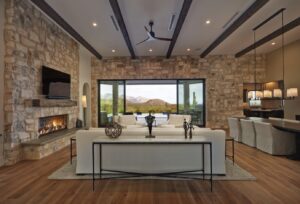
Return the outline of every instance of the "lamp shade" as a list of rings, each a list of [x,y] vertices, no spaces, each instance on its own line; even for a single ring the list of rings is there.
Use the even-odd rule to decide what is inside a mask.
[[[263,93],[260,91],[249,91],[247,97],[248,95],[248,99],[259,99],[263,97]]]
[[[82,98],[82,106],[83,108],[87,108],[87,99],[86,95],[83,95]]]
[[[272,98],[272,91],[268,90],[264,90],[263,93],[263,97],[266,98]]]
[[[263,93],[260,91],[256,91],[256,98],[258,99],[263,98]]]
[[[254,95],[254,91],[249,91],[247,95],[248,99],[252,99]]]
[[[290,88],[288,89],[287,90],[287,97],[297,97],[298,95],[298,89],[296,88]]]
[[[281,98],[282,96],[282,90],[280,89],[274,89],[273,92],[273,96],[276,98]]]

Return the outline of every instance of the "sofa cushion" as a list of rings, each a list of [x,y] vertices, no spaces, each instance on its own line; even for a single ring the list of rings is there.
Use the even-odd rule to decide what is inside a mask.
[[[181,115],[170,114],[169,117],[168,124],[171,124],[176,126],[180,125],[183,125],[183,116]]]
[[[119,121],[122,126],[132,125],[136,125],[136,117],[133,115],[123,115],[119,117]]]
[[[120,116],[118,115],[114,115],[113,118],[113,122],[120,123]]]
[[[162,128],[175,128],[175,125],[171,124],[163,124],[158,127]]]
[[[133,128],[141,128],[145,127],[141,124],[137,124],[133,125],[126,125],[127,130],[128,129]]]

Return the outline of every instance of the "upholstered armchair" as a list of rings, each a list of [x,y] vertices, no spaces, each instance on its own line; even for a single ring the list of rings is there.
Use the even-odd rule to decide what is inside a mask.
[[[234,138],[235,141],[242,142],[241,130],[240,123],[239,119],[237,118],[228,118],[229,129],[230,133],[230,137]]]
[[[241,128],[242,136],[242,143],[246,144],[247,145],[252,147],[256,147],[256,135],[253,121],[251,120],[240,119]]]
[[[256,134],[256,147],[262,151],[274,155],[289,155],[295,153],[296,149],[295,134],[279,130],[273,127],[272,126],[271,124],[262,122],[254,121],[255,128]]]

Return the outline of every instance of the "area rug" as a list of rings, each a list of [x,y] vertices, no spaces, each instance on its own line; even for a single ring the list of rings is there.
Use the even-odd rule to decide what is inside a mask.
[[[250,173],[244,169],[240,167],[235,163],[234,166],[231,160],[226,160],[226,176],[216,175],[213,176],[213,180],[222,180],[235,181],[256,180],[256,177],[255,177]],[[68,162],[51,174],[48,178],[49,179],[61,180],[74,179],[92,179],[92,175],[91,174],[81,175],[76,175],[75,171],[76,167],[76,159],[74,159],[72,163]],[[153,177],[141,177],[137,178],[129,178],[132,179],[169,179],[171,178]],[[205,179],[209,179],[210,177],[205,175]],[[174,180],[174,178],[171,179]]]

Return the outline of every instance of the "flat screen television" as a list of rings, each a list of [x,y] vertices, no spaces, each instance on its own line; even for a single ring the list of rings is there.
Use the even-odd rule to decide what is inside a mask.
[[[50,99],[70,99],[71,77],[69,74],[55,70],[51,68],[44,66],[42,68],[42,91],[45,96]]]

